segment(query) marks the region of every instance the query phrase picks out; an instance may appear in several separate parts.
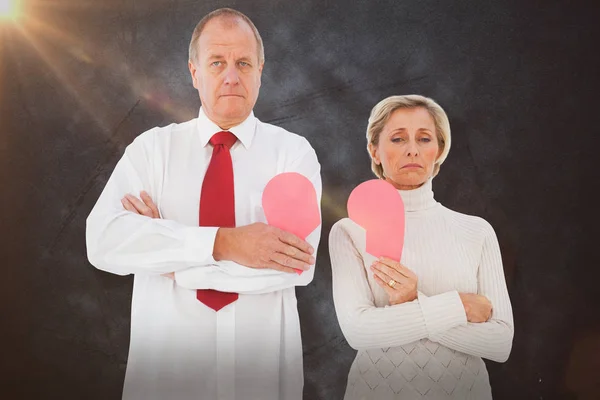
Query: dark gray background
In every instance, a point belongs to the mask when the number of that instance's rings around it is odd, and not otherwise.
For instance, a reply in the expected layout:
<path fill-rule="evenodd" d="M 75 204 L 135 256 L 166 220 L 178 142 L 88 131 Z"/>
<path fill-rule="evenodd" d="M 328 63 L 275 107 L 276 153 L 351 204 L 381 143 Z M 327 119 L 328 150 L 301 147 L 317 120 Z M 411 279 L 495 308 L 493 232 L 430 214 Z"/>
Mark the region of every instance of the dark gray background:
<path fill-rule="evenodd" d="M 505 364 L 488 363 L 495 399 L 600 399 L 600 314 L 598 307 L 597 208 L 590 191 L 597 185 L 599 57 L 600 24 L 595 9 L 576 2 L 530 1 L 317 1 L 63 0 L 33 1 L 21 29 L 4 24 L 0 28 L 0 212 L 2 273 L 0 291 L 1 330 L 0 398 L 120 399 L 127 356 L 132 277 L 118 277 L 92 268 L 85 256 L 84 222 L 120 155 L 135 136 L 151 127 L 194 118 L 200 103 L 187 72 L 187 48 L 193 27 L 204 14 L 222 6 L 232 6 L 250 15 L 265 39 L 266 60 L 261 93 L 255 112 L 259 118 L 305 136 L 316 149 L 322 166 L 324 226 L 315 278 L 309 287 L 297 289 L 304 345 L 305 399 L 341 399 L 354 353 L 341 334 L 333 309 L 327 234 L 333 222 L 346 215 L 346 197 L 358 183 L 371 177 L 364 135 L 370 107 L 387 95 L 417 93 L 435 98 L 447 111 L 452 125 L 452 150 L 433 186 L 438 200 L 451 209 L 484 217 L 495 227 L 502 250 L 515 322 L 515 337 L 511 357 Z"/>

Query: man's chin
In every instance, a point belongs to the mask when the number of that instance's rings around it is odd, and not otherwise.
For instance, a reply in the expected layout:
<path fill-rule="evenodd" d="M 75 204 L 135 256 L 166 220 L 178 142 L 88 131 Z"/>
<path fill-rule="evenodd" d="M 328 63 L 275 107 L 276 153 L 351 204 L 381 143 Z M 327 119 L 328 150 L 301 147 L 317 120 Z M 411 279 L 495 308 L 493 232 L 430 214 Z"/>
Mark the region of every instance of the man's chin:
<path fill-rule="evenodd" d="M 230 96 L 222 96 L 219 98 L 219 102 L 225 106 L 227 104 L 244 104 L 246 103 L 246 99 L 242 96 L 228 95 Z M 236 107 L 234 106 L 233 106 L 231 107 Z"/>
<path fill-rule="evenodd" d="M 245 108 L 237 107 L 235 108 L 224 108 L 219 110 L 215 110 L 215 117 L 220 120 L 240 123 L 244 120 L 250 115 L 251 109 Z"/>

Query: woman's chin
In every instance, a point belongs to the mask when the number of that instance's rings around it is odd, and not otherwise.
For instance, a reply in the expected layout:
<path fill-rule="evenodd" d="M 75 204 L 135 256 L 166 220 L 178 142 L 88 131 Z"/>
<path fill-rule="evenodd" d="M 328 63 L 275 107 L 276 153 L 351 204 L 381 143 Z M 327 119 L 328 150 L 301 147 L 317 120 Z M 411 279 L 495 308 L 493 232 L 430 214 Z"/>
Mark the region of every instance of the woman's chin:
<path fill-rule="evenodd" d="M 413 189 L 419 187 L 426 182 L 426 178 L 421 176 L 404 176 L 400 177 L 396 177 L 392 179 L 386 177 L 386 181 L 392 184 L 396 189 L 403 190 L 408 190 Z"/>

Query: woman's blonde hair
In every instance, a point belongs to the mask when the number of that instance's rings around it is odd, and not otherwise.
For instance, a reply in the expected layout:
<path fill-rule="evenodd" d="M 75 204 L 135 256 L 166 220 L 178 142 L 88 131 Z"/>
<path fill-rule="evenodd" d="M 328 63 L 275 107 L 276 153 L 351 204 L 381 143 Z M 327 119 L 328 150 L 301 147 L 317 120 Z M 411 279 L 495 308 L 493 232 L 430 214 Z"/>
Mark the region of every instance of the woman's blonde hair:
<path fill-rule="evenodd" d="M 447 115 L 440 105 L 436 103 L 433 99 L 419 95 L 404 95 L 402 96 L 391 96 L 382 100 L 373 107 L 369 119 L 366 133 L 367 141 L 367 149 L 371 158 L 371 167 L 376 176 L 380 178 L 384 178 L 383 168 L 381 164 L 376 164 L 372 157 L 369 145 L 377 146 L 379 141 L 379 137 L 384 127 L 395 110 L 402 109 L 411 109 L 421 107 L 427 110 L 431 116 L 434 122 L 438 144 L 440 148 L 440 154 L 435 163 L 432 178 L 438 174 L 441 165 L 444 161 L 449 153 L 451 142 L 451 137 L 449 121 Z"/>

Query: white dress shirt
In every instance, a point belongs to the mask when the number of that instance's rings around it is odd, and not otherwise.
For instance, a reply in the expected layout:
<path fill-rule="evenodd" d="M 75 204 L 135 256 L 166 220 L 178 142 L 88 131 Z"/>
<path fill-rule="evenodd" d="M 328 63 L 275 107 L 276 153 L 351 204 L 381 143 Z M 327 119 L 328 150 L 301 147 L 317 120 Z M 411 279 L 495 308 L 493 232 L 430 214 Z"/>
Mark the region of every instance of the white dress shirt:
<path fill-rule="evenodd" d="M 187 122 L 149 130 L 138 137 L 127 148 L 87 220 L 86 235 L 88 258 L 96 268 L 120 275 L 134 274 L 130 346 L 123 395 L 123 399 L 298 400 L 302 398 L 303 374 L 301 337 L 294 286 L 306 286 L 314 277 L 314 266 L 300 275 L 267 269 L 253 269 L 228 261 L 215 262 L 212 254 L 217 227 L 198 227 L 201 185 L 212 155 L 211 136 L 220 130 L 200 109 L 199 117 Z M 243 123 L 229 130 L 239 139 L 230 150 L 233 163 L 236 226 L 266 221 L 261 200 L 262 192 L 269 180 L 279 173 L 296 171 L 308 178 L 315 187 L 320 205 L 321 191 L 320 167 L 315 152 L 306 139 L 283 129 L 260 121 L 251 114 Z M 153 219 L 124 210 L 120 200 L 127 192 L 138 197 L 141 190 L 147 191 L 159 208 L 162 219 Z M 240 293 L 238 300 L 217 312 L 197 301 L 195 289 L 211 289 Z M 306 239 L 317 250 L 321 225 Z M 175 281 L 160 275 L 175 271 Z"/>

